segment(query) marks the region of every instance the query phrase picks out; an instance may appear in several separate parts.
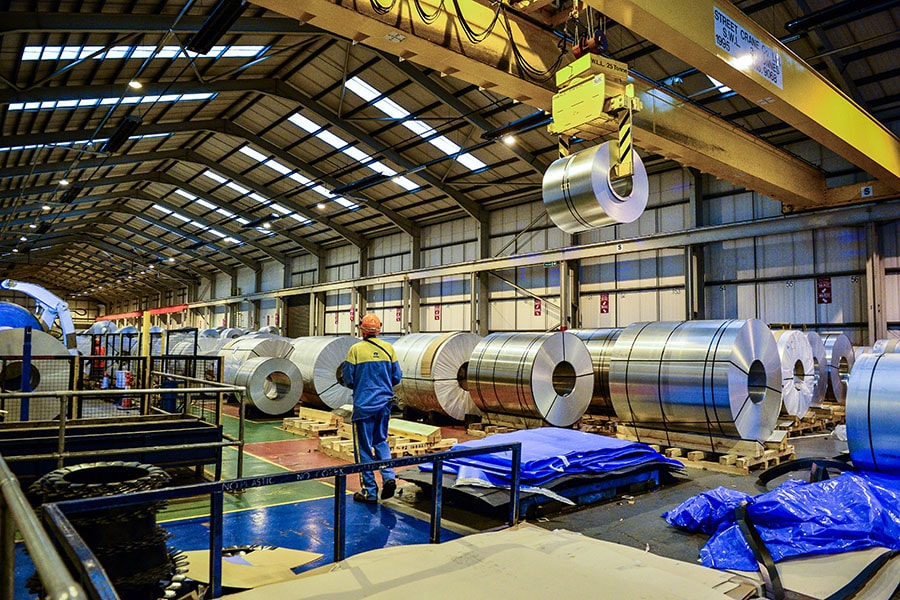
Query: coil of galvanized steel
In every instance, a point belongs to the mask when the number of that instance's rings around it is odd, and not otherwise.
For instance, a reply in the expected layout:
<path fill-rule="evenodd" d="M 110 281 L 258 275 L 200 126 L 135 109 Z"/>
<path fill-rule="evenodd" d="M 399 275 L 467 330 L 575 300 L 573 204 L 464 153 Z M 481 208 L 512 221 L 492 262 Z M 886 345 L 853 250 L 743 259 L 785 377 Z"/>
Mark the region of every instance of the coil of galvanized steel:
<path fill-rule="evenodd" d="M 467 414 L 481 414 L 469 393 L 467 375 L 472 352 L 482 338 L 474 333 L 414 333 L 401 337 L 394 346 L 403 375 L 402 381 L 397 389 L 398 395 L 406 405 L 425 413 L 433 412 L 446 415 L 457 420 L 464 420 Z"/>
<path fill-rule="evenodd" d="M 479 341 L 471 355 L 468 372 L 468 385 L 474 404 L 484 412 L 505 414 L 540 419 L 552 426 L 567 427 L 575 423 L 585 412 L 590 403 L 593 385 L 593 373 L 590 353 L 579 338 L 567 332 L 549 333 L 498 333 L 490 335 Z"/>
<path fill-rule="evenodd" d="M 866 354 L 873 353 L 873 346 L 854 346 L 854 353 L 855 361 L 858 361 L 862 354 Z"/>
<path fill-rule="evenodd" d="M 782 413 L 800 418 L 804 417 L 808 411 L 813 399 L 815 380 L 815 372 L 812 348 L 806 333 L 796 330 L 781 330 L 773 332 L 777 345 L 781 362 L 782 372 Z"/>
<path fill-rule="evenodd" d="M 827 356 L 825 347 L 821 337 L 817 332 L 810 331 L 806 334 L 810 345 L 813 358 L 813 370 L 814 380 L 812 404 L 815 405 L 821 404 L 825 397 L 828 385 Z"/>
<path fill-rule="evenodd" d="M 177 355 L 216 356 L 217 356 L 220 350 L 232 340 L 225 339 L 202 337 L 198 337 L 195 344 L 193 339 L 186 339 L 176 343 L 170 348 L 170 354 Z"/>
<path fill-rule="evenodd" d="M 608 329 L 576 330 L 568 330 L 584 342 L 592 358 L 594 377 L 594 383 L 592 399 L 587 412 L 615 416 L 615 410 L 610 397 L 609 384 L 609 362 L 612 350 L 623 328 L 610 328 Z"/>
<path fill-rule="evenodd" d="M 251 404 L 262 412 L 271 415 L 280 415 L 292 410 L 299 401 L 302 391 L 302 379 L 299 368 L 288 359 L 262 356 L 256 356 L 241 363 L 234 375 L 234 385 L 247 387 L 246 398 Z"/>
<path fill-rule="evenodd" d="M 897 426 L 900 417 L 900 354 L 894 353 L 879 354 L 863 354 L 853 368 L 849 379 L 846 400 L 846 428 L 851 460 L 857 469 L 900 475 L 900 430 Z"/>
<path fill-rule="evenodd" d="M 234 339 L 239 338 L 247 333 L 246 331 L 240 328 L 224 328 L 219 334 L 219 338 Z"/>
<path fill-rule="evenodd" d="M 878 339 L 871 348 L 871 353 L 877 354 L 892 353 L 900 353 L 900 338 L 893 338 L 889 339 Z M 854 350 L 854 356 L 856 356 L 856 352 Z"/>
<path fill-rule="evenodd" d="M 235 375 L 239 367 L 246 361 L 255 357 L 264 357 L 289 358 L 294 349 L 289 339 L 269 336 L 267 337 L 244 337 L 227 340 L 224 346 L 219 350 L 218 354 L 223 357 L 223 382 L 233 384 Z"/>
<path fill-rule="evenodd" d="M 293 350 L 289 359 L 298 366 L 303 378 L 303 391 L 301 400 L 305 404 L 330 409 L 334 409 L 346 404 L 352 404 L 352 390 L 344 386 L 341 377 L 341 373 L 344 361 L 351 346 L 361 340 L 351 336 L 312 336 L 292 339 Z"/>
<path fill-rule="evenodd" d="M 545 208 L 556 226 L 569 233 L 575 233 L 616 224 L 633 222 L 643 214 L 649 195 L 649 185 L 646 170 L 639 155 L 634 151 L 634 174 L 631 180 L 631 189 L 623 189 L 620 184 L 613 185 L 610 181 L 610 167 L 616 160 L 610 156 L 611 144 L 607 142 L 560 159 L 552 163 L 543 176 L 542 192 Z"/>
<path fill-rule="evenodd" d="M 849 377 L 855 361 L 855 356 L 852 345 L 848 337 L 841 333 L 829 333 L 821 335 L 826 349 L 826 359 L 828 371 L 828 388 L 826 392 L 826 399 L 845 404 Z"/>
<path fill-rule="evenodd" d="M 29 378 L 30 391 L 40 392 L 71 390 L 69 353 L 62 343 L 47 333 L 37 330 L 31 330 L 31 364 Z M 4 390 L 10 392 L 20 391 L 22 374 L 24 366 L 22 359 L 25 329 L 12 329 L 0 330 L 0 355 L 7 358 L 0 363 L 0 386 Z M 60 402 L 58 398 L 29 398 L 27 421 L 52 420 L 60 414 Z M 7 411 L 4 421 L 19 421 L 23 420 L 21 399 L 5 399 L 1 408 Z"/>
<path fill-rule="evenodd" d="M 617 341 L 611 356 L 609 376 L 611 398 L 620 419 L 646 427 L 733 437 L 763 441 L 769 437 L 776 425 L 781 405 L 781 366 L 776 343 L 768 327 L 758 319 L 745 320 L 636 323 L 624 329 Z"/>

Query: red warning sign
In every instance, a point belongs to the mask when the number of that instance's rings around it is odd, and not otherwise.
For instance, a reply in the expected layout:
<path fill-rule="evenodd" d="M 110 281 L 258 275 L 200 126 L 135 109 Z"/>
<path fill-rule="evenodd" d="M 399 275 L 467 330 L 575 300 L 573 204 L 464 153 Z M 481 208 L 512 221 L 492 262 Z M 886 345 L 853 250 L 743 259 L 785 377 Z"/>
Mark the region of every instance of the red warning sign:
<path fill-rule="evenodd" d="M 600 314 L 609 314 L 609 293 L 604 293 L 599 294 L 600 310 Z"/>
<path fill-rule="evenodd" d="M 534 316 L 541 316 L 542 314 L 542 300 L 538 298 L 534 298 Z"/>
<path fill-rule="evenodd" d="M 832 282 L 831 277 L 821 277 L 816 279 L 817 297 L 817 304 L 832 304 Z"/>
<path fill-rule="evenodd" d="M 440 305 L 436 305 L 434 308 L 434 320 L 436 321 L 440 321 L 441 317 L 441 309 Z"/>

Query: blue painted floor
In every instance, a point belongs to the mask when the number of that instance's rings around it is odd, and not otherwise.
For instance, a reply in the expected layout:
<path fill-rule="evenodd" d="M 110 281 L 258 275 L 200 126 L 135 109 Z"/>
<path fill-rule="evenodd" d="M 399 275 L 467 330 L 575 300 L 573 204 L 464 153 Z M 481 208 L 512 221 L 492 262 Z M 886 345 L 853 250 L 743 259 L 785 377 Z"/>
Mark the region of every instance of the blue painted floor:
<path fill-rule="evenodd" d="M 299 572 L 332 562 L 334 543 L 333 497 L 328 497 L 232 512 L 224 514 L 223 531 L 223 543 L 225 547 L 237 545 L 267 545 L 320 553 L 324 558 L 303 567 Z M 345 545 L 347 556 L 383 547 L 427 543 L 429 536 L 429 523 L 381 504 L 363 504 L 355 502 L 347 495 L 347 521 Z M 209 545 L 209 519 L 204 516 L 161 523 L 173 536 L 168 544 L 183 551 L 207 549 Z M 15 600 L 30 600 L 38 597 L 28 593 L 25 582 L 33 572 L 32 564 L 21 543 L 16 546 Z M 457 539 L 459 535 L 447 529 L 442 529 L 442 541 Z"/>

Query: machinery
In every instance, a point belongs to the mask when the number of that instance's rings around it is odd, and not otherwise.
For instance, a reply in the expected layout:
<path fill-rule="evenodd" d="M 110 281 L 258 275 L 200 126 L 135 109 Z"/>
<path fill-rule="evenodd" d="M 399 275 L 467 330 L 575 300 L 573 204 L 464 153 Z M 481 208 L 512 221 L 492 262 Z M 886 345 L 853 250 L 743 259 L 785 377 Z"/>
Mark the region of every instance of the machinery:
<path fill-rule="evenodd" d="M 77 355 L 78 351 L 76 346 L 75 329 L 71 314 L 66 302 L 51 292 L 36 284 L 7 279 L 0 282 L 0 288 L 23 293 L 35 299 L 37 306 L 35 317 L 43 329 L 48 332 L 52 329 L 54 323 L 58 318 L 63 341 L 70 354 Z"/>

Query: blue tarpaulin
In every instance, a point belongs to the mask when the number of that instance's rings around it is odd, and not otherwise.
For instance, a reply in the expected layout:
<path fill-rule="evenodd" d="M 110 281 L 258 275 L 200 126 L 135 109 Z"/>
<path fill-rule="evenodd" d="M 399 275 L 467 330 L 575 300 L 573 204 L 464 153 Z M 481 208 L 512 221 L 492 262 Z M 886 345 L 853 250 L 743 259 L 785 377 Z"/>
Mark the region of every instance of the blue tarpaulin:
<path fill-rule="evenodd" d="M 817 554 L 833 554 L 876 546 L 881 546 L 900 551 L 900 478 L 877 474 L 846 472 L 832 479 L 813 483 L 790 480 L 773 490 L 748 499 L 747 513 L 774 560 Z M 757 564 L 749 547 L 735 520 L 733 509 L 742 501 L 737 492 L 718 488 L 689 499 L 663 515 L 669 524 L 695 531 L 716 531 L 701 551 L 700 556 L 703 565 L 720 569 L 757 570 Z"/>
<path fill-rule="evenodd" d="M 545 427 L 502 434 L 458 444 L 453 449 L 471 448 L 516 442 L 522 442 L 522 452 L 520 478 L 522 486 L 538 487 L 565 475 L 592 473 L 602 473 L 652 463 L 678 468 L 684 467 L 679 462 L 666 458 L 645 444 L 618 439 L 569 429 Z M 444 471 L 457 475 L 457 481 L 481 481 L 493 486 L 510 486 L 511 452 L 494 454 L 451 460 L 444 462 Z M 431 464 L 420 465 L 421 470 L 431 471 Z"/>

